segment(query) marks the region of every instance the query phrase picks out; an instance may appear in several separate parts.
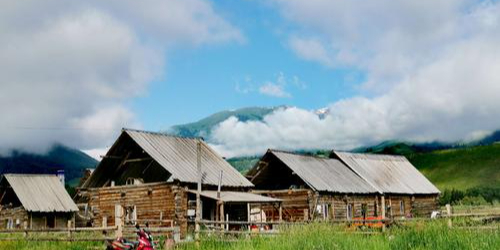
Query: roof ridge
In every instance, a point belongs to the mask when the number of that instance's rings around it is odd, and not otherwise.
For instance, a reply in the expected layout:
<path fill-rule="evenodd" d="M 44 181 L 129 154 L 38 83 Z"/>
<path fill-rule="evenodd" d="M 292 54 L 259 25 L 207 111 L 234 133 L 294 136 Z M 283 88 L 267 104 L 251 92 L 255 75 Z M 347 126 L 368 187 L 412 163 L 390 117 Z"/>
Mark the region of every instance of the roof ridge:
<path fill-rule="evenodd" d="M 134 132 L 150 134 L 162 136 L 178 138 L 185 139 L 201 139 L 203 142 L 205 138 L 201 137 L 196 137 L 182 136 L 169 133 L 165 132 L 159 132 L 142 130 L 138 129 L 126 128 L 125 127 L 120 131 L 125 132 L 130 131 Z"/>
<path fill-rule="evenodd" d="M 52 176 L 57 177 L 57 174 L 50 174 L 44 173 L 40 174 L 36 173 L 5 173 L 2 175 L 6 176 L 7 175 L 11 176 L 15 175 L 22 176 Z"/>
<path fill-rule="evenodd" d="M 332 159 L 328 157 L 323 157 L 316 155 L 303 154 L 303 153 L 289 151 L 277 149 L 271 149 L 271 148 L 266 151 L 268 152 L 274 152 L 290 154 L 295 155 L 309 157 L 317 158 L 322 159 Z"/>
<path fill-rule="evenodd" d="M 361 153 L 355 152 L 341 151 L 333 150 L 330 152 L 337 153 L 348 154 L 352 155 L 363 156 L 367 156 L 384 157 L 390 157 L 397 158 L 408 159 L 403 155 L 397 155 L 387 154 L 369 153 Z"/>

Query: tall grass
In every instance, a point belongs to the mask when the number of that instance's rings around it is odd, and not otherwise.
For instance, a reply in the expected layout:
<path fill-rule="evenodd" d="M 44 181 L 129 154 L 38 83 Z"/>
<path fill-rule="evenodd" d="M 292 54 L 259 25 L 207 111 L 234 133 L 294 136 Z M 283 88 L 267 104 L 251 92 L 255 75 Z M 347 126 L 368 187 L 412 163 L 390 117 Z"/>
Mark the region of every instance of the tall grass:
<path fill-rule="evenodd" d="M 237 250 L 241 249 L 258 250 L 270 250 L 301 249 L 305 250 L 342 249 L 372 249 L 376 250 L 381 249 L 389 249 L 393 250 L 408 249 L 457 250 L 455 249 L 500 249 L 500 235 L 498 230 L 483 231 L 453 228 L 451 230 L 447 227 L 446 222 L 430 222 L 412 223 L 409 225 L 391 228 L 384 233 L 368 232 L 362 233 L 358 231 L 347 231 L 342 228 L 326 224 L 313 224 L 293 227 L 284 231 L 284 233 L 276 237 L 262 236 L 257 236 L 233 242 L 223 241 L 219 238 L 213 237 L 209 237 L 202 241 L 200 249 L 207 250 L 221 249 L 226 250 Z M 194 245 L 185 245 L 182 249 L 193 249 Z"/>
<path fill-rule="evenodd" d="M 496 229 L 486 230 L 459 228 L 461 226 L 477 226 L 471 221 L 458 221 L 454 222 L 455 227 L 451 229 L 447 228 L 446 220 L 430 222 L 414 222 L 392 227 L 385 232 L 367 230 L 363 231 L 346 228 L 342 226 L 334 226 L 330 224 L 320 223 L 293 226 L 282 230 L 282 233 L 276 236 L 262 235 L 263 236 L 253 235 L 249 237 L 228 237 L 204 236 L 199 248 L 192 243 L 183 244 L 179 246 L 180 250 L 196 249 L 205 250 L 298 250 L 340 250 L 344 249 L 353 250 L 357 249 L 390 250 L 420 249 L 445 250 L 500 249 L 500 234 L 498 224 Z M 71 243 L 61 242 L 33 242 L 19 241 L 17 242 L 0 242 L 0 249 L 17 250 L 39 250 L 66 249 L 73 250 L 96 249 L 105 249 L 104 243 L 96 242 L 75 242 Z"/>

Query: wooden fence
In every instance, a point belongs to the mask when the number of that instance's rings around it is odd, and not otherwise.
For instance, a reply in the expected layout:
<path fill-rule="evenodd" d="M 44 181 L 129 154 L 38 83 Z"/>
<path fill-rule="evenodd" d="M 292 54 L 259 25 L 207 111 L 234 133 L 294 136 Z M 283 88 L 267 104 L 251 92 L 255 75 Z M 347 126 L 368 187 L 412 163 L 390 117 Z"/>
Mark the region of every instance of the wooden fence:
<path fill-rule="evenodd" d="M 114 226 L 112 227 L 103 227 L 63 228 L 30 229 L 12 229 L 0 230 L 0 241 L 17 241 L 21 240 L 32 241 L 55 241 L 78 242 L 102 242 L 115 239 L 117 235 L 122 236 L 126 238 L 133 239 L 136 237 L 136 227 L 126 227 L 122 228 L 118 226 Z M 180 241 L 180 231 L 179 227 L 159 227 L 155 228 L 146 228 L 157 238 L 161 236 L 169 238 Z"/>
<path fill-rule="evenodd" d="M 73 227 L 49 229 L 16 229 L 0 230 L 0 241 L 17 241 L 21 240 L 32 241 L 55 241 L 78 242 L 93 241 L 102 242 L 113 239 L 118 235 L 131 239 L 136 237 L 136 228 L 128 226 L 122 227 L 114 226 L 112 227 L 98 227 L 90 228 L 86 227 L 80 228 Z M 285 228 L 298 225 L 311 223 L 311 221 L 296 222 L 276 221 L 269 222 L 239 221 L 221 221 L 199 220 L 202 229 L 198 232 L 204 234 L 241 235 L 255 234 L 266 235 L 276 235 L 282 233 Z M 449 228 L 460 228 L 464 227 L 454 222 L 458 218 L 471 218 L 477 220 L 483 220 L 500 221 L 500 206 L 470 207 L 456 207 L 446 206 L 440 212 L 440 220 L 447 220 Z M 372 219 L 368 220 L 358 219 L 339 219 L 323 221 L 321 223 L 327 223 L 355 227 L 364 225 L 371 226 L 380 226 L 382 230 L 366 232 L 360 231 L 353 233 L 368 234 L 382 233 L 385 227 L 394 223 L 403 223 L 415 221 L 429 221 L 434 219 L 428 218 L 404 218 L 400 218 Z M 163 236 L 166 239 L 172 239 L 176 242 L 182 242 L 179 227 L 175 227 L 166 222 L 166 227 L 147 228 L 152 232 L 156 240 Z M 486 229 L 499 230 L 498 223 L 493 226 L 484 226 L 477 229 Z M 338 233 L 343 233 L 341 229 Z M 107 235 L 102 233 L 107 231 Z M 196 221 L 190 221 L 191 224 Z"/>

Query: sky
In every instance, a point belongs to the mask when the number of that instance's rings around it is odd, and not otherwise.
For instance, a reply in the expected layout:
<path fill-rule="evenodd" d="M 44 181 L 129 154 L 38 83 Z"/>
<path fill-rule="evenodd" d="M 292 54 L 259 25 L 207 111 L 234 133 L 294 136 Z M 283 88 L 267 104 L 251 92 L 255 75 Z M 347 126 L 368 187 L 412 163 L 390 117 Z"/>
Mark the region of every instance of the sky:
<path fill-rule="evenodd" d="M 453 141 L 479 138 L 500 127 L 500 5 L 499 1 L 447 0 L 392 1 L 386 0 L 359 1 L 327 0 L 242 0 L 147 0 L 143 1 L 93 0 L 69 4 L 61 0 L 33 1 L 0 1 L 0 131 L 0 154 L 7 154 L 15 148 L 43 154 L 56 142 L 96 155 L 101 154 L 113 143 L 122 127 L 159 131 L 174 125 L 196 121 L 218 111 L 253 106 L 291 106 L 271 113 L 262 121 L 243 122 L 233 117 L 214 127 L 209 142 L 218 152 L 227 157 L 258 154 L 268 148 L 295 149 L 335 148 L 346 149 L 392 139 L 419 141 Z M 313 112 L 321 107 L 329 111 L 325 117 L 319 117 Z"/>

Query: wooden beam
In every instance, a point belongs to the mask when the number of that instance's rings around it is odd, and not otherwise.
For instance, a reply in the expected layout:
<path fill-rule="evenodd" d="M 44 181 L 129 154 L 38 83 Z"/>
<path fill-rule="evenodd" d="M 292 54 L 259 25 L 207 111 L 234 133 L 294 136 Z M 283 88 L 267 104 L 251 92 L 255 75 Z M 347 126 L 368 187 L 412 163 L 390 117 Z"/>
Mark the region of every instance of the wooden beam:
<path fill-rule="evenodd" d="M 201 141 L 197 139 L 197 184 L 196 201 L 195 232 L 195 239 L 198 243 L 200 239 L 200 234 L 199 236 L 200 231 L 201 211 L 201 199 L 202 183 L 201 152 L 202 152 L 201 147 Z"/>
<path fill-rule="evenodd" d="M 144 158 L 128 159 L 124 161 L 124 164 L 138 162 L 145 161 L 149 161 L 154 160 L 150 157 L 146 157 Z"/>
<path fill-rule="evenodd" d="M 0 204 L 2 202 L 4 197 L 6 194 L 7 190 L 5 190 L 0 198 Z"/>
<path fill-rule="evenodd" d="M 101 156 L 101 158 L 106 159 L 121 159 L 124 157 L 122 156 L 112 156 L 105 155 Z"/>

